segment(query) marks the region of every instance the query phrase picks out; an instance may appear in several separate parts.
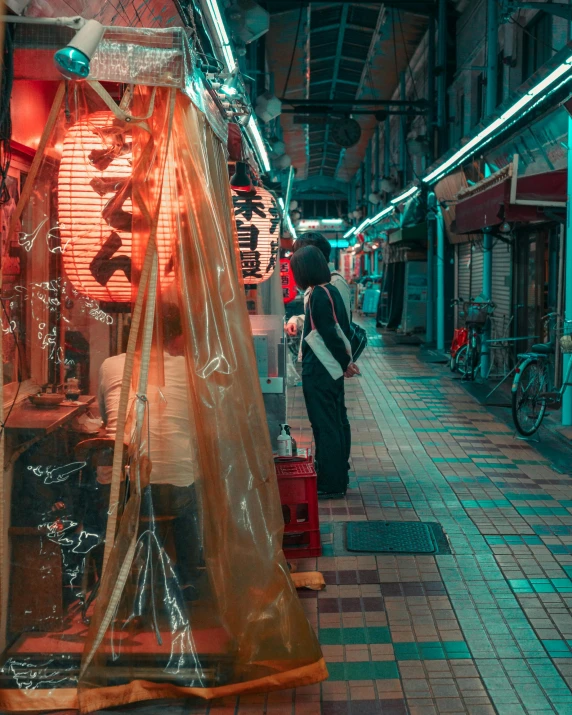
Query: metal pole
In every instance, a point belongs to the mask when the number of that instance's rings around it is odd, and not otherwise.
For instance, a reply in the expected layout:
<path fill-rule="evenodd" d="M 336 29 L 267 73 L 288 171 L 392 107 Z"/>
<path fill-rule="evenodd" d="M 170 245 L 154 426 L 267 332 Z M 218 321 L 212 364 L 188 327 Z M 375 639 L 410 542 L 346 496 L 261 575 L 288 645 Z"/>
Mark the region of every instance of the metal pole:
<path fill-rule="evenodd" d="M 434 340 L 434 253 L 436 231 L 436 198 L 434 193 L 430 192 L 427 196 L 427 218 L 428 234 L 427 257 L 427 302 L 426 325 L 426 340 L 428 344 L 433 344 Z"/>
<path fill-rule="evenodd" d="M 563 310 L 564 292 L 565 288 L 564 283 L 564 270 L 565 252 L 566 230 L 565 226 L 561 223 L 560 227 L 558 245 L 558 266 L 556 276 L 556 287 L 557 291 L 556 308 L 557 315 L 561 316 Z M 554 376 L 556 385 L 560 386 L 562 378 L 561 366 L 562 360 L 562 354 L 560 350 L 556 350 L 555 357 L 555 367 Z M 562 327 L 560 320 L 557 320 L 556 326 L 558 328 Z M 550 280 L 554 280 L 551 275 Z"/>
<path fill-rule="evenodd" d="M 385 177 L 389 177 L 391 169 L 391 123 L 389 115 L 385 120 L 384 139 L 384 167 L 383 172 Z"/>
<path fill-rule="evenodd" d="M 407 185 L 407 161 L 406 148 L 407 150 L 406 141 L 406 117 L 401 115 L 400 120 L 400 168 L 402 175 L 403 186 Z M 402 72 L 400 78 L 401 96 L 402 100 L 406 98 L 406 77 L 405 72 Z"/>
<path fill-rule="evenodd" d="M 572 320 L 572 116 L 568 116 L 568 159 L 567 212 L 564 287 L 565 292 L 564 301 L 564 320 Z M 568 386 L 565 390 L 562 403 L 562 426 L 572 426 L 572 386 Z M 569 362 L 572 358 L 572 354 L 563 354 L 563 374 L 566 376 Z M 565 322 L 565 329 L 567 325 Z"/>
<path fill-rule="evenodd" d="M 373 151 L 372 142 L 370 141 L 367 146 L 365 164 L 365 172 L 366 176 L 365 187 L 365 196 L 368 216 L 373 215 L 372 211 L 373 207 L 369 200 L 369 196 L 372 190 L 371 185 L 372 173 L 372 161 Z"/>
<path fill-rule="evenodd" d="M 490 301 L 492 296 L 492 233 L 485 233 L 483 242 L 484 246 L 483 266 L 482 295 L 484 300 Z M 490 370 L 490 350 L 488 342 L 490 338 L 490 328 L 487 326 L 483 333 L 482 339 L 481 360 L 481 376 L 486 379 Z"/>
<path fill-rule="evenodd" d="M 445 240 L 444 219 L 441 208 L 437 203 L 437 254 L 436 258 L 437 262 L 437 284 L 436 288 L 437 302 L 437 323 L 436 327 L 437 343 L 437 349 L 443 352 L 445 348 Z"/>
<path fill-rule="evenodd" d="M 439 130 L 439 154 L 443 154 L 446 149 L 447 121 L 446 111 L 447 73 L 447 0 L 439 0 L 438 11 L 438 54 L 437 63 L 439 70 L 437 86 L 437 123 Z"/>
<path fill-rule="evenodd" d="M 497 0 L 487 0 L 487 68 L 486 91 L 486 116 L 488 117 L 492 115 L 497 105 L 497 82 L 498 60 L 498 7 Z"/>
<path fill-rule="evenodd" d="M 427 134 L 429 141 L 429 147 L 428 164 L 432 164 L 435 158 L 435 55 L 436 51 L 435 44 L 435 33 L 436 29 L 435 18 L 433 15 L 429 18 L 428 35 L 428 66 L 427 70 L 428 94 L 428 100 L 429 104 L 427 118 Z"/>
<path fill-rule="evenodd" d="M 377 123 L 375 131 L 375 170 L 374 174 L 375 182 L 375 192 L 379 191 L 380 175 L 380 127 Z"/>

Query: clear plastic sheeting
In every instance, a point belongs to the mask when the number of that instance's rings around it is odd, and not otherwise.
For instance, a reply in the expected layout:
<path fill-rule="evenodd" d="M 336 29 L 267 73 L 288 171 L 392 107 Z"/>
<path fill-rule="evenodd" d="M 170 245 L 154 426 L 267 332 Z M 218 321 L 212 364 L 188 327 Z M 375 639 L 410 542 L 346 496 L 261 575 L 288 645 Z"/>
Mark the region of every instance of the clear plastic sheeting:
<path fill-rule="evenodd" d="M 225 150 L 205 118 L 181 91 L 139 86 L 123 98 L 121 109 L 142 121 L 118 119 L 101 89 L 87 84 L 58 92 L 37 161 L 20 177 L 18 211 L 8 218 L 13 230 L 3 232 L 3 254 L 10 257 L 11 272 L 3 275 L 4 393 L 6 422 L 1 535 L 2 654 L 0 662 L 0 709 L 4 712 L 77 708 L 83 713 L 147 699 L 196 695 L 207 698 L 292 687 L 319 681 L 327 676 L 319 645 L 301 607 L 281 550 L 283 522 L 238 259 Z M 74 156 L 89 180 L 67 181 Z M 91 219 L 82 229 L 82 212 Z"/>
<path fill-rule="evenodd" d="M 226 141 L 227 134 L 226 125 L 221 118 L 220 111 L 211 93 L 206 90 L 197 55 L 190 44 L 185 29 L 178 27 L 158 29 L 136 27 L 106 27 L 104 35 L 91 60 L 89 80 L 161 87 L 173 87 L 185 92 L 199 110 L 206 115 L 211 126 L 222 141 Z M 76 31 L 66 27 L 43 25 L 22 25 L 17 27 L 15 39 L 14 79 L 60 81 L 61 77 L 53 61 L 54 53 L 73 39 Z"/>

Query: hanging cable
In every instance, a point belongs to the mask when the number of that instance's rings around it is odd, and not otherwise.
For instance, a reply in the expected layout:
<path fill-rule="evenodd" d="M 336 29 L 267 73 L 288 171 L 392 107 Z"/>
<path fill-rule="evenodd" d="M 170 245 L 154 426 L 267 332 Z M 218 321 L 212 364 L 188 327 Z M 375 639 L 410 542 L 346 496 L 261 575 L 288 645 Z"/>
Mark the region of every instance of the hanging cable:
<path fill-rule="evenodd" d="M 295 38 L 293 46 L 288 70 L 282 96 L 286 98 L 286 94 L 289 82 L 298 43 L 299 36 L 301 25 L 301 23 L 304 7 L 302 0 L 300 0 L 300 7 Z"/>

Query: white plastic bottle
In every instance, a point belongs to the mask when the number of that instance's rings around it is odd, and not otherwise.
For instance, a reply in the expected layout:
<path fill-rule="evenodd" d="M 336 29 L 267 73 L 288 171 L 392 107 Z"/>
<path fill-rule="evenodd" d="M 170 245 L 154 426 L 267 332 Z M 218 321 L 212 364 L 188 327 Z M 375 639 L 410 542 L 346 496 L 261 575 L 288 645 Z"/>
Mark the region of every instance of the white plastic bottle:
<path fill-rule="evenodd" d="M 281 432 L 277 439 L 278 443 L 278 457 L 290 457 L 293 455 L 292 444 L 292 439 L 287 430 L 285 424 L 280 424 Z"/>

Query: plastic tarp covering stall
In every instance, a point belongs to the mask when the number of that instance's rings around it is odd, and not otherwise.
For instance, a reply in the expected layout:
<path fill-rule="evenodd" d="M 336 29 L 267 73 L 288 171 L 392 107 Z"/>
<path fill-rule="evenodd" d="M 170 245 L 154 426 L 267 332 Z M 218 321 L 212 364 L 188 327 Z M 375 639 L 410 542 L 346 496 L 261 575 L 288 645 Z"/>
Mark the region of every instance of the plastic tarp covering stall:
<path fill-rule="evenodd" d="M 203 113 L 176 87 L 128 86 L 117 104 L 97 81 L 60 86 L 38 151 L 8 217 L 3 246 L 3 348 L 5 417 L 1 539 L 1 606 L 3 649 L 0 665 L 0 710 L 4 712 L 78 708 L 83 713 L 148 699 L 196 696 L 210 698 L 299 686 L 323 680 L 327 674 L 320 647 L 298 599 L 282 551 L 283 520 L 239 266 L 225 149 Z"/>

